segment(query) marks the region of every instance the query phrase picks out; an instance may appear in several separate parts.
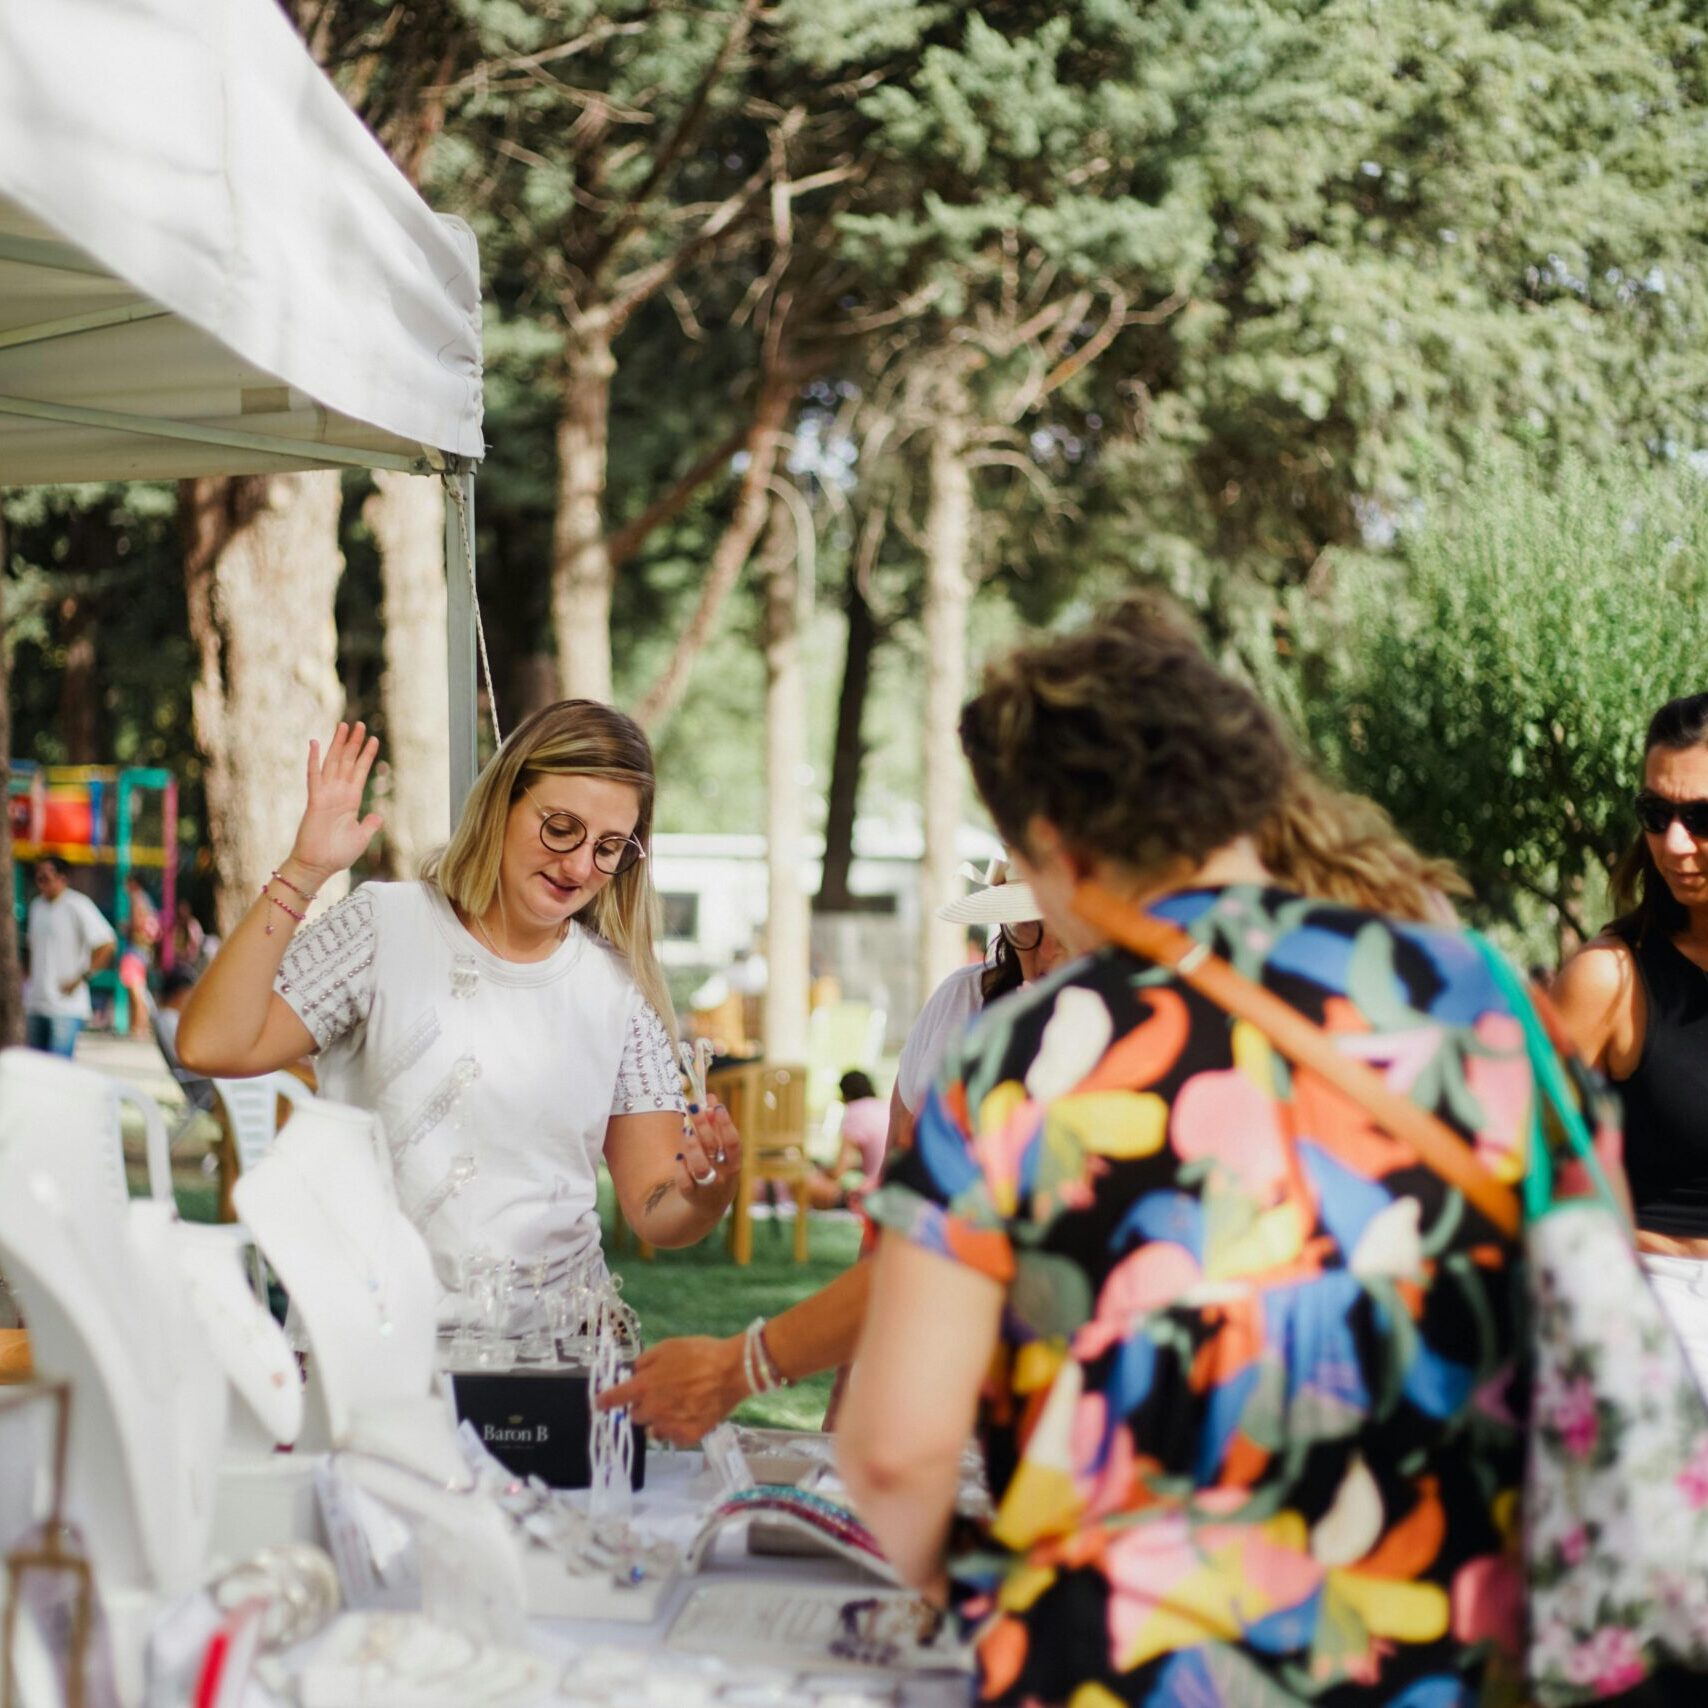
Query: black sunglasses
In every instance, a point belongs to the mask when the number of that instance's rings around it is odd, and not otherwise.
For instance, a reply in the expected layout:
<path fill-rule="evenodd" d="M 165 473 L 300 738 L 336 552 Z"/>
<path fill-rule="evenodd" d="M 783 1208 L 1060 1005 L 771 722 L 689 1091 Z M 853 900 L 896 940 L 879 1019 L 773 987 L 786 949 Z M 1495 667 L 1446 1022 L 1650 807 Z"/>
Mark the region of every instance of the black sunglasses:
<path fill-rule="evenodd" d="M 1001 928 L 1001 934 L 1011 947 L 1018 951 L 1031 951 L 1037 949 L 1041 943 L 1044 930 L 1043 921 L 1028 921 L 1015 924 L 1004 924 Z"/>
<path fill-rule="evenodd" d="M 1643 830 L 1652 835 L 1664 835 L 1675 818 L 1682 822 L 1686 830 L 1693 838 L 1708 839 L 1708 800 L 1674 801 L 1645 789 L 1635 797 L 1634 808 Z"/>
<path fill-rule="evenodd" d="M 585 843 L 589 834 L 588 827 L 579 817 L 566 811 L 548 811 L 524 786 L 523 791 L 541 814 L 540 839 L 547 851 L 560 854 L 573 853 Z M 645 850 L 636 838 L 613 835 L 599 838 L 593 845 L 593 862 L 597 870 L 611 876 L 621 875 L 645 857 Z"/>

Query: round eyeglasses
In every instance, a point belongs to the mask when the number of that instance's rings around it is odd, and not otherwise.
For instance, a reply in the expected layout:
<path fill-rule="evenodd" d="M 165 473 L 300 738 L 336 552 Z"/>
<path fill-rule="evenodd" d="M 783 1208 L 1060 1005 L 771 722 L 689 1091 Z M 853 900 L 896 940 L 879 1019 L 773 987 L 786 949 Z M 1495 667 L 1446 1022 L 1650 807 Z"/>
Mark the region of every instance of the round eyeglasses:
<path fill-rule="evenodd" d="M 577 815 L 563 810 L 547 810 L 524 785 L 523 792 L 541 815 L 539 834 L 541 843 L 548 851 L 558 854 L 574 853 L 588 840 L 588 826 Z M 645 850 L 637 839 L 613 834 L 599 838 L 593 844 L 593 862 L 596 869 L 609 876 L 617 876 L 633 868 L 636 863 L 646 857 Z"/>
<path fill-rule="evenodd" d="M 1001 934 L 1011 947 L 1017 951 L 1030 952 L 1040 946 L 1044 932 L 1044 922 L 1037 920 L 1008 924 L 1001 926 Z"/>

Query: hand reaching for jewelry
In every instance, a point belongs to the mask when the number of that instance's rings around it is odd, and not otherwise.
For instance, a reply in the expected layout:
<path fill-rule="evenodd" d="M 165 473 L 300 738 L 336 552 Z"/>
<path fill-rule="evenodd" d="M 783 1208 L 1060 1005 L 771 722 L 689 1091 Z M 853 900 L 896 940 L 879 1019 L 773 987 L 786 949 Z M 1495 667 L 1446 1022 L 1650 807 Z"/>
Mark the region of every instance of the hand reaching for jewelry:
<path fill-rule="evenodd" d="M 340 723 L 322 758 L 318 742 L 310 741 L 307 770 L 307 803 L 290 856 L 317 884 L 354 864 L 383 824 L 379 813 L 360 814 L 364 790 L 379 745 L 377 737 L 368 736 L 363 722 Z"/>
<path fill-rule="evenodd" d="M 742 1363 L 743 1339 L 738 1335 L 730 1338 L 688 1337 L 666 1340 L 640 1354 L 630 1379 L 602 1393 L 595 1402 L 600 1411 L 629 1406 L 632 1420 L 647 1427 L 655 1436 L 681 1448 L 694 1446 L 749 1395 Z"/>

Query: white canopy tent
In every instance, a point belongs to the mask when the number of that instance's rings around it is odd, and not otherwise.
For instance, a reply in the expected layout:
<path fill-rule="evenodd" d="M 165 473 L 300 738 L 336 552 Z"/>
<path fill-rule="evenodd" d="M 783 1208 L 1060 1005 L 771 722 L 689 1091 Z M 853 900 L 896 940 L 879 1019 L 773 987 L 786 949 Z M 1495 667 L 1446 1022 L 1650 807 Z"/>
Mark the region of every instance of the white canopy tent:
<path fill-rule="evenodd" d="M 0 0 L 0 484 L 167 478 L 350 466 L 399 469 L 448 480 L 446 552 L 451 660 L 451 801 L 461 801 L 474 777 L 476 712 L 473 583 L 473 467 L 483 453 L 478 261 L 471 231 L 429 209 L 330 85 L 272 0 Z"/>

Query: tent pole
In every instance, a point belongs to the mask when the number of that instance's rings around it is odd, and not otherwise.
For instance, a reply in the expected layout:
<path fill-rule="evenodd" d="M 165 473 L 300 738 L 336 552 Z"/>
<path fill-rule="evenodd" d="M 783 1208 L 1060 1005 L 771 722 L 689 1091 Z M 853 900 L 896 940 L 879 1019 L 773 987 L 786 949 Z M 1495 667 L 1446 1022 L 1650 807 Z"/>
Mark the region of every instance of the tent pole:
<path fill-rule="evenodd" d="M 471 467 L 459 461 L 443 476 L 447 488 L 445 514 L 445 568 L 447 588 L 447 630 L 450 800 L 452 824 L 456 822 L 478 772 L 478 697 L 474 595 L 474 475 Z"/>

